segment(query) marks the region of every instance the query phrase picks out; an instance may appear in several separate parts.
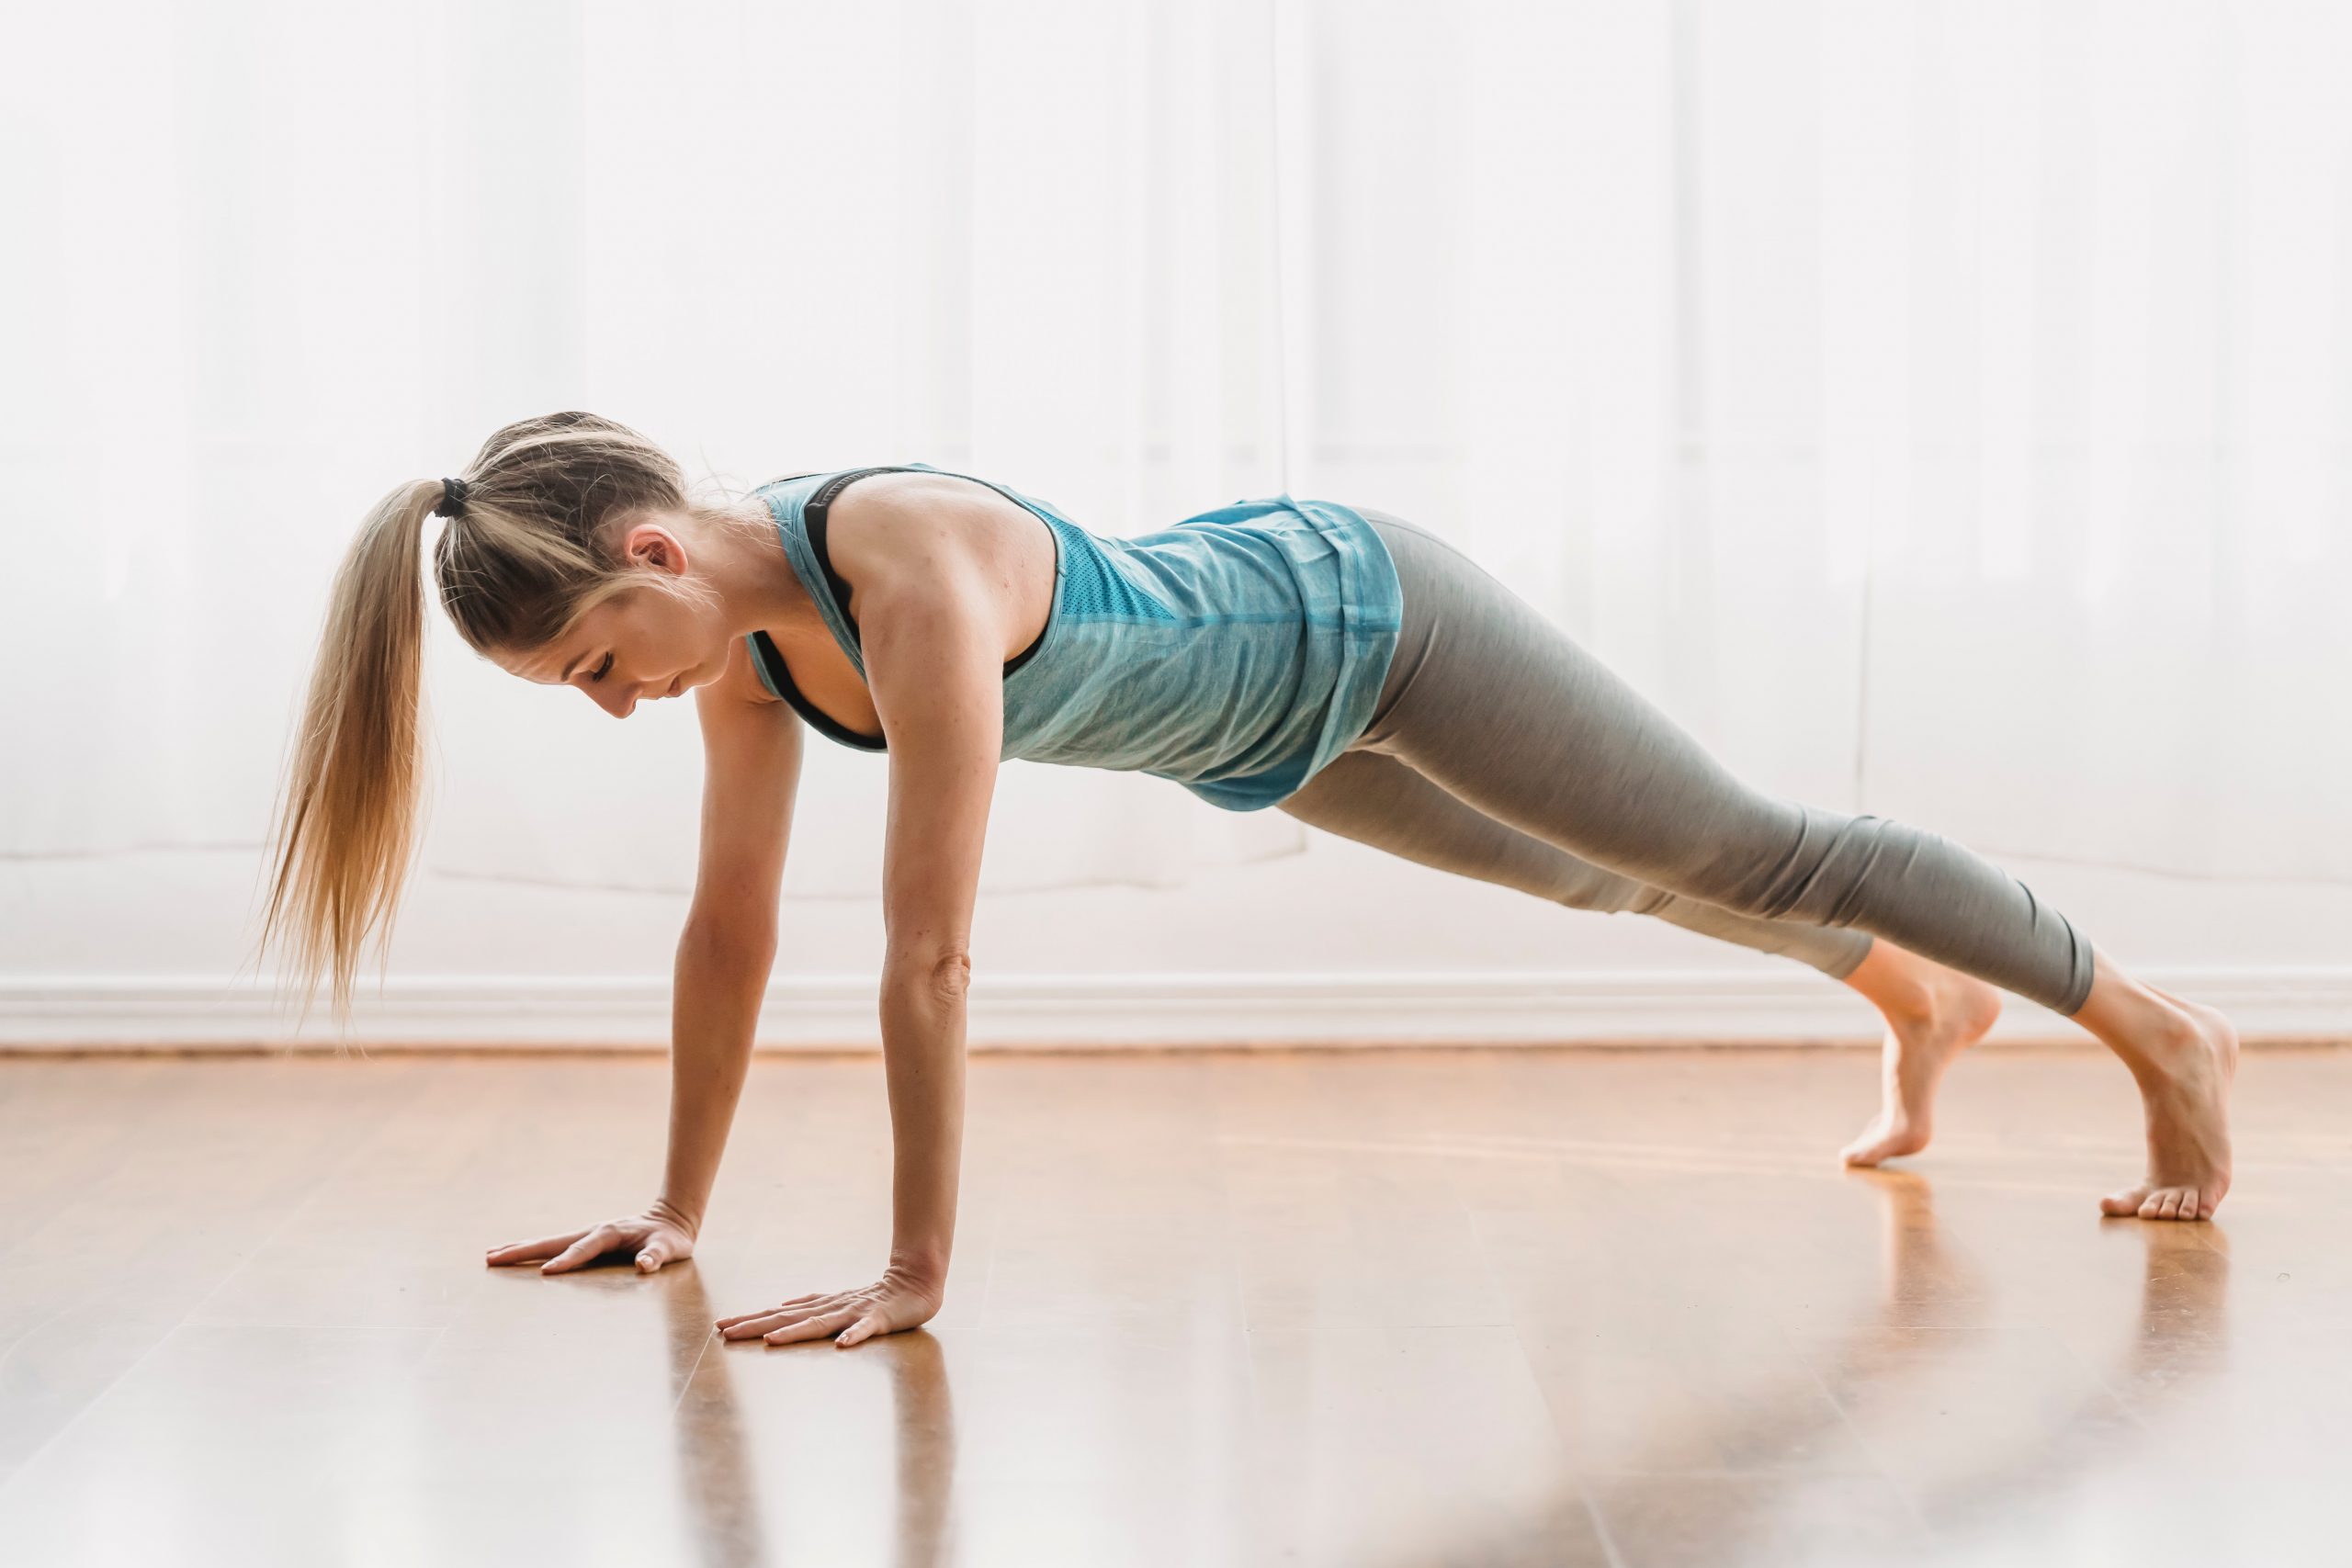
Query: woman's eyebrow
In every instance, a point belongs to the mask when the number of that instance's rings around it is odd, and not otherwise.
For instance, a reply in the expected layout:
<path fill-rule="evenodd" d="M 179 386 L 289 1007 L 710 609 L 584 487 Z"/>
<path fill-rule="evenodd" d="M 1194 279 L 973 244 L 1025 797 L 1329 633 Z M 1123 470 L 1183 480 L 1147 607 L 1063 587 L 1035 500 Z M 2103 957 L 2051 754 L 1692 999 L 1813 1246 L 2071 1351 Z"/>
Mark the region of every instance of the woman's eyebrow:
<path fill-rule="evenodd" d="M 558 683 L 567 683 L 574 669 L 586 656 L 585 650 L 576 655 L 565 667 L 559 679 Z"/>

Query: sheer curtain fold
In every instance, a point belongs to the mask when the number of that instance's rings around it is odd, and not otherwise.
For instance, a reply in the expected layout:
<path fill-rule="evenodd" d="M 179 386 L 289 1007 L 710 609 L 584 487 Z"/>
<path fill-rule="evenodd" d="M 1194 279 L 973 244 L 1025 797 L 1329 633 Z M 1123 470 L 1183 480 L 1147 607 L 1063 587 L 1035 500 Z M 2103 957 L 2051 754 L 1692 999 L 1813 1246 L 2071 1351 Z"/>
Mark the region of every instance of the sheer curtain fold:
<path fill-rule="evenodd" d="M 611 412 L 738 490 L 799 468 L 914 460 L 988 474 L 1114 535 L 1283 489 L 1395 510 L 1450 535 L 1769 788 L 1921 821 L 1988 850 L 2214 877 L 2352 877 L 2352 837 L 2327 785 L 2352 760 L 2332 695 L 2352 677 L 2345 432 L 2352 429 L 2352 108 L 2334 80 L 2352 17 L 2325 3 L 2040 6 L 2030 0 L 1586 0 L 1562 5 L 1259 0 L 676 6 L 468 5 L 360 17 L 282 3 L 43 12 L 0 115 L 0 198 L 17 218 L 0 321 L 7 528 L 22 570 L 1 587 L 17 753 L 0 775 L 0 854 L 40 857 L 258 843 L 333 569 L 368 505 L 397 480 L 450 471 L 503 420 L 568 405 Z M 436 783 L 426 872 L 672 892 L 690 883 L 700 756 L 684 705 L 611 720 L 481 665 L 436 619 L 428 658 Z M 1305 832 L 1282 813 L 1223 814 L 1159 780 L 1016 765 L 1001 776 L 985 886 L 1182 884 L 1206 868 L 1299 852 Z M 886 764 L 813 741 L 791 879 L 803 893 L 873 891 Z"/>

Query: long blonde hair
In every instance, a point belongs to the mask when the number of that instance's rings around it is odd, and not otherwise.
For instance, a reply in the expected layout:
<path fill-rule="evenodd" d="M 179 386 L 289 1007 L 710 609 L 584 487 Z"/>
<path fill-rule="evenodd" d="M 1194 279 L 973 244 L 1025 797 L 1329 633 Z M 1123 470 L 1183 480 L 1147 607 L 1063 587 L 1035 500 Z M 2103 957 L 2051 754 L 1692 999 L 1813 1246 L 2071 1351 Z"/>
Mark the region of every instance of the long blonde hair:
<path fill-rule="evenodd" d="M 417 829 L 423 738 L 419 720 L 424 602 L 418 560 L 424 524 L 444 499 L 440 479 L 402 482 L 372 508 L 335 576 L 300 728 L 273 816 L 270 858 L 276 865 L 257 953 L 283 931 L 306 1017 L 322 975 L 332 976 L 334 1018 L 346 1028 L 359 953 L 370 931 L 380 926 L 379 958 L 386 954 Z M 462 638 L 480 654 L 528 655 L 567 633 L 589 609 L 631 588 L 649 587 L 707 602 L 707 589 L 626 564 L 610 547 L 627 524 L 650 512 L 682 512 L 727 525 L 749 522 L 740 511 L 692 502 L 682 468 L 656 445 L 624 425 L 588 412 L 564 412 L 509 423 L 491 435 L 460 475 L 466 497 L 433 547 L 433 569 L 442 604 Z"/>

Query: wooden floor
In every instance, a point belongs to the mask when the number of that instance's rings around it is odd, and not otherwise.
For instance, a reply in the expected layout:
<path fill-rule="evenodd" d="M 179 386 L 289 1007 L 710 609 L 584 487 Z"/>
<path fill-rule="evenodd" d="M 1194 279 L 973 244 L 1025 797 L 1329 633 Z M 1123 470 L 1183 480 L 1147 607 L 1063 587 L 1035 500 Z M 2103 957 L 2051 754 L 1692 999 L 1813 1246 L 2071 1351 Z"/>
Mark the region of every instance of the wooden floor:
<path fill-rule="evenodd" d="M 1833 1153 L 1871 1110 L 1876 1064 L 1862 1052 L 1747 1051 L 1299 1053 L 975 1059 L 960 1246 L 945 1310 L 928 1330 L 856 1347 L 721 1345 L 712 1318 L 871 1279 L 888 1238 L 888 1119 L 878 1059 L 763 1060 L 754 1071 L 700 1259 L 646 1279 L 616 1267 L 557 1278 L 481 1266 L 485 1247 L 641 1205 L 658 1169 L 667 1071 L 659 1059 L 0 1060 L 0 1562 L 42 1564 L 1549 1564 L 2343 1562 L 2352 1551 L 2352 1052 L 2257 1051 L 2239 1079 L 2239 1184 L 2212 1224 L 2101 1220 L 2095 1197 L 2137 1173 L 2137 1109 L 2126 1074 L 2102 1055 L 1982 1051 L 1956 1069 L 1939 1145 L 1901 1174 L 1843 1174 Z"/>

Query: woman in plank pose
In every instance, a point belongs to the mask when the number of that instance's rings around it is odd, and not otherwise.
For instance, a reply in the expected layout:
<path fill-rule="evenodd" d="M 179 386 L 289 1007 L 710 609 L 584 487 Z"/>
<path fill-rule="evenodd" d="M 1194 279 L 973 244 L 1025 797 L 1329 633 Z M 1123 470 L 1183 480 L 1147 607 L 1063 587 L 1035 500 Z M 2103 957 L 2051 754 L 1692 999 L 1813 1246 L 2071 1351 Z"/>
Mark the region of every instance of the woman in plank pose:
<path fill-rule="evenodd" d="M 672 458 L 624 425 L 567 412 L 499 429 L 459 478 L 403 482 L 376 506 L 340 569 L 276 827 L 275 875 L 261 942 L 288 929 L 306 997 L 330 970 L 339 1016 L 368 931 L 391 924 L 413 840 L 424 604 L 418 560 L 427 514 L 447 516 L 432 560 L 442 604 L 469 646 L 523 680 L 575 688 L 618 718 L 644 701 L 695 692 L 707 761 L 697 883 L 682 937 L 668 1150 L 661 1193 L 642 1213 L 490 1251 L 487 1261 L 564 1271 L 619 1251 L 646 1271 L 692 1255 L 743 1079 L 775 930 L 804 721 L 837 742 L 889 754 L 881 1023 L 894 1140 L 893 1237 L 881 1280 L 721 1320 L 728 1338 L 857 1340 L 927 1322 L 944 1298 L 956 1206 L 970 926 L 995 773 L 1005 758 L 1148 772 L 1231 810 L 1276 807 L 1310 824 L 1421 863 L 1591 910 L 1638 912 L 1810 964 L 1865 995 L 1886 1018 L 1882 1111 L 1842 1156 L 1860 1166 L 1923 1148 L 1942 1071 L 1991 1025 L 2001 986 L 2078 1021 L 2131 1068 L 2145 1101 L 2145 1176 L 2099 1201 L 2105 1213 L 2169 1221 L 2210 1218 L 2231 1181 L 2226 1106 L 2238 1043 L 2221 1013 L 2134 980 L 2020 883 L 1955 842 L 1894 820 L 1810 807 L 1755 790 L 1508 588 L 1440 537 L 1382 511 L 1287 497 L 1234 503 L 1136 538 L 1102 538 L 1009 487 L 910 463 L 773 480 L 741 503 L 698 504 Z"/>

